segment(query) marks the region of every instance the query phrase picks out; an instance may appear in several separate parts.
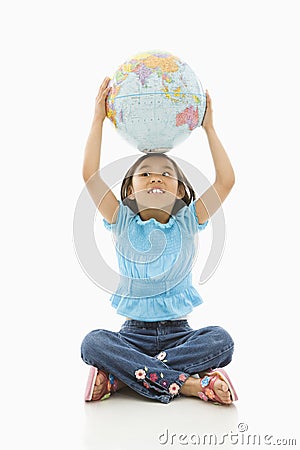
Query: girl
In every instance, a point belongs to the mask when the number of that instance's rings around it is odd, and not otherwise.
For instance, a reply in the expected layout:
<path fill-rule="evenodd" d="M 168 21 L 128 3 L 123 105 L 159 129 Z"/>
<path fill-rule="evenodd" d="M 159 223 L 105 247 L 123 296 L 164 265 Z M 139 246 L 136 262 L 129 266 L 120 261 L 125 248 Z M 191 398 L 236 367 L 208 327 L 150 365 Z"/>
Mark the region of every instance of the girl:
<path fill-rule="evenodd" d="M 195 331 L 189 325 L 186 316 L 196 306 L 202 303 L 202 299 L 192 285 L 191 272 L 192 262 L 195 252 L 195 235 L 207 226 L 208 221 L 228 195 L 234 184 L 234 173 L 227 155 L 214 130 L 210 95 L 206 91 L 207 107 L 202 125 L 207 135 L 216 173 L 215 183 L 196 201 L 193 188 L 175 161 L 162 153 L 146 154 L 138 159 L 126 174 L 121 187 L 121 201 L 118 200 L 99 175 L 99 166 L 103 123 L 106 116 L 105 101 L 110 89 L 108 76 L 101 85 L 95 103 L 95 113 L 84 155 L 83 176 L 92 197 L 96 189 L 102 200 L 95 203 L 103 217 L 104 226 L 114 234 L 121 280 L 117 290 L 111 297 L 112 305 L 126 319 L 118 333 L 103 329 L 91 331 L 84 339 L 81 348 L 81 355 L 84 362 L 91 366 L 85 394 L 85 401 L 103 400 L 124 386 L 128 386 L 144 397 L 165 403 L 180 395 L 197 397 L 203 400 L 228 405 L 238 397 L 224 368 L 231 360 L 234 344 L 229 334 L 222 327 L 210 326 Z"/>

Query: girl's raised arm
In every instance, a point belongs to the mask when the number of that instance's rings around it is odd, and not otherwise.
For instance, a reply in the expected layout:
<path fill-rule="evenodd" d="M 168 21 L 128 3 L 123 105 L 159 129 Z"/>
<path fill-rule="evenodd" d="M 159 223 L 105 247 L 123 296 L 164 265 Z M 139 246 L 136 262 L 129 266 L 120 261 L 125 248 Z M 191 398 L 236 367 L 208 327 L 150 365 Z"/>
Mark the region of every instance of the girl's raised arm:
<path fill-rule="evenodd" d="M 204 192 L 202 196 L 194 203 L 199 224 L 203 223 L 211 217 L 220 207 L 230 192 L 235 182 L 235 175 L 229 158 L 222 144 L 217 135 L 213 125 L 211 99 L 207 91 L 206 93 L 207 107 L 202 126 L 206 132 L 215 168 L 216 176 L 214 184 Z"/>
<path fill-rule="evenodd" d="M 86 145 L 85 150 L 82 174 L 88 190 L 96 205 L 103 217 L 110 223 L 115 223 L 119 206 L 118 201 L 114 194 L 104 181 L 100 176 L 99 171 L 101 150 L 103 123 L 106 116 L 105 101 L 110 89 L 108 86 L 110 80 L 107 76 L 102 83 L 95 101 L 95 112 L 91 128 Z"/>

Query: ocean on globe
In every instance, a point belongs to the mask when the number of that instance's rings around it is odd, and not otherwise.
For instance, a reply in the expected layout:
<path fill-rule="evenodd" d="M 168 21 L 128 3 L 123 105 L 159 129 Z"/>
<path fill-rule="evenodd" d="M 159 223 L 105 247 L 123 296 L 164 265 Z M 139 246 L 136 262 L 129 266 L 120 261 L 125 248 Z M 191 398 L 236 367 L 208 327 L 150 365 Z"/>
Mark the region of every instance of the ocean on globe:
<path fill-rule="evenodd" d="M 186 139 L 196 127 L 201 126 L 205 112 L 206 102 L 206 97 L 200 82 L 190 67 L 177 57 L 168 52 L 156 51 L 150 51 L 135 55 L 120 66 L 111 79 L 110 84 L 112 89 L 107 97 L 106 106 L 107 116 L 124 139 L 142 152 L 167 152 Z"/>

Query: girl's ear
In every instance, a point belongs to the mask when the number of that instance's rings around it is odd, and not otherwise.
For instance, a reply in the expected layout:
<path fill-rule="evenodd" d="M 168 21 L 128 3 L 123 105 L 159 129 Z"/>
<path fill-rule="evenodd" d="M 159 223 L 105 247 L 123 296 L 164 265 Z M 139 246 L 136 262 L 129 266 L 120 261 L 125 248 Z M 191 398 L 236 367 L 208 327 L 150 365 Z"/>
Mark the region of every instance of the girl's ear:
<path fill-rule="evenodd" d="M 181 183 L 179 183 L 177 193 L 177 197 L 180 199 L 184 197 L 185 195 L 185 189 L 183 184 Z"/>
<path fill-rule="evenodd" d="M 134 200 L 135 198 L 135 194 L 133 192 L 132 186 L 129 186 L 128 189 L 128 194 L 127 198 L 131 200 Z"/>

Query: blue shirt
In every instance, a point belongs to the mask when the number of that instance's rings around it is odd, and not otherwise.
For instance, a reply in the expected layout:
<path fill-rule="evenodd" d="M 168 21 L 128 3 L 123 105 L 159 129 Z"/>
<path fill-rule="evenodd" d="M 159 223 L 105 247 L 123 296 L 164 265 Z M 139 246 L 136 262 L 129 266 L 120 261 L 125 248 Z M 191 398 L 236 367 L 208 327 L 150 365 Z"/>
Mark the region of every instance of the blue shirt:
<path fill-rule="evenodd" d="M 116 223 L 110 224 L 103 217 L 104 227 L 113 232 L 120 274 L 120 281 L 117 289 L 110 299 L 112 305 L 118 313 L 136 320 L 149 321 L 171 320 L 181 317 L 192 311 L 193 307 L 200 305 L 203 301 L 198 292 L 192 285 L 192 275 L 191 271 L 196 254 L 197 246 L 197 233 L 207 227 L 208 221 L 199 225 L 195 209 L 195 201 L 180 209 L 176 214 L 171 215 L 167 224 L 161 223 L 154 218 L 144 221 L 126 205 L 119 201 L 120 205 Z"/>

